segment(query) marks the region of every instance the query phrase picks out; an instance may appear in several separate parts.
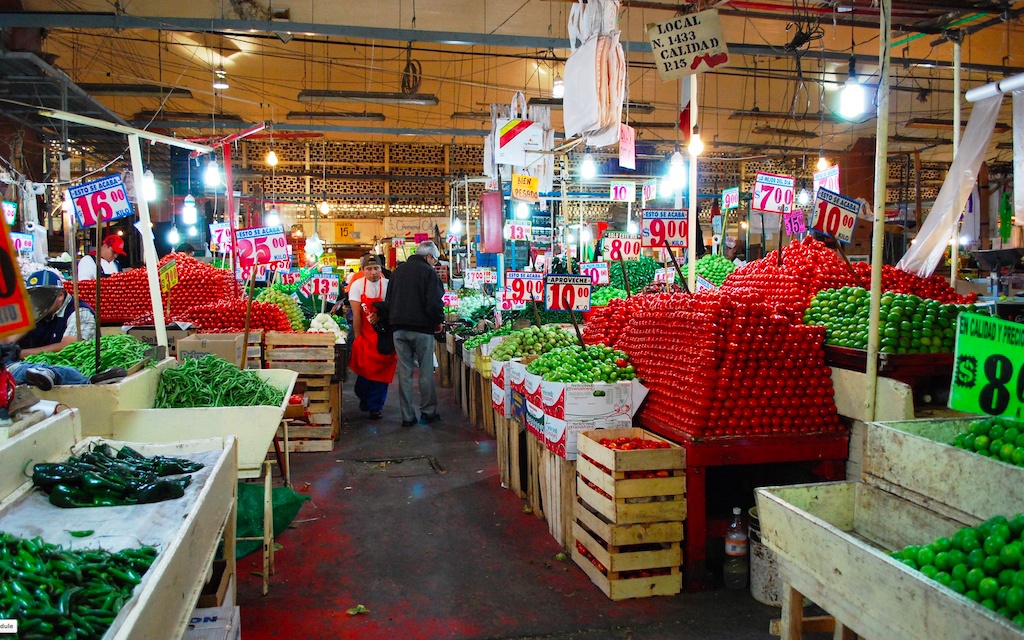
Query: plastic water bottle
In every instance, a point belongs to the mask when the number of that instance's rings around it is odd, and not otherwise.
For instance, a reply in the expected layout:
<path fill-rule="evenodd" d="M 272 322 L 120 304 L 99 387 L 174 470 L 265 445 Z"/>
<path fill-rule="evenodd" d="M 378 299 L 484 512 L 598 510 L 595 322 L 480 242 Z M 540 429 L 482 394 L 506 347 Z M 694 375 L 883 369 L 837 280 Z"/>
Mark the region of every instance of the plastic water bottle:
<path fill-rule="evenodd" d="M 733 519 L 728 526 L 725 539 L 724 583 L 728 589 L 745 589 L 748 583 L 749 564 L 748 549 L 748 537 L 743 525 L 740 507 L 733 507 Z"/>

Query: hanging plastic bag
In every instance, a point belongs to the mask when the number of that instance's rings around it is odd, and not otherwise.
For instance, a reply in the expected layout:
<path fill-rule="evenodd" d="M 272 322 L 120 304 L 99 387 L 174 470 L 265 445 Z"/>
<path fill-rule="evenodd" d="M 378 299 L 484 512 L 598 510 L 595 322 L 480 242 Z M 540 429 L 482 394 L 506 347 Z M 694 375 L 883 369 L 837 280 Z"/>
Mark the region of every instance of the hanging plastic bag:
<path fill-rule="evenodd" d="M 511 103 L 508 117 L 499 117 L 495 119 L 494 134 L 494 159 L 497 164 L 511 165 L 522 167 L 527 165 L 527 151 L 539 151 L 543 149 L 544 132 L 541 125 L 525 118 L 526 112 L 526 103 L 522 92 L 516 92 Z"/>

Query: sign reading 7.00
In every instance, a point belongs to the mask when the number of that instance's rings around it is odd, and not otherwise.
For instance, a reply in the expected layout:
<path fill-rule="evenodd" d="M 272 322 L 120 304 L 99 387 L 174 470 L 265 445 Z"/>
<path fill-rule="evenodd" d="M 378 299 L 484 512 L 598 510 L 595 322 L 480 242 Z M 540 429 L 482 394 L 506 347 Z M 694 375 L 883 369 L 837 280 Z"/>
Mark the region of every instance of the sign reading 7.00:
<path fill-rule="evenodd" d="M 69 188 L 67 192 L 80 226 L 84 228 L 93 226 L 100 222 L 107 222 L 132 215 L 133 211 L 127 196 L 121 175 L 117 174 Z"/>
<path fill-rule="evenodd" d="M 287 240 L 282 226 L 274 227 L 261 227 L 236 230 L 236 243 L 238 255 L 238 266 L 244 268 L 262 264 L 289 260 Z"/>
<path fill-rule="evenodd" d="M 949 406 L 960 411 L 1021 419 L 1024 404 L 1024 325 L 992 317 L 970 313 L 963 313 L 958 317 L 954 368 L 949 397 Z"/>

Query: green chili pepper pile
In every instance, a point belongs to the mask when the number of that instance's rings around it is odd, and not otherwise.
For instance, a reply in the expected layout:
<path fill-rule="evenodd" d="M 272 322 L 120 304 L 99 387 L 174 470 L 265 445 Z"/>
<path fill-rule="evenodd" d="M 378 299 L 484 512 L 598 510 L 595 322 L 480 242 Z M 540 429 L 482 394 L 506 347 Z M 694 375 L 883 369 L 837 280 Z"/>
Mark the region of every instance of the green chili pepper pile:
<path fill-rule="evenodd" d="M 63 508 L 130 505 L 152 503 L 182 497 L 191 480 L 190 474 L 203 468 L 202 464 L 185 459 L 161 456 L 146 457 L 126 446 L 116 452 L 107 444 L 101 444 L 78 456 L 72 456 L 64 463 L 40 463 L 33 467 L 32 484 L 47 493 L 51 504 Z M 173 475 L 182 477 L 171 479 L 162 479 Z"/>
<path fill-rule="evenodd" d="M 624 262 L 631 292 L 636 293 L 653 282 L 656 270 L 661 266 L 652 259 L 646 256 L 641 256 L 637 259 Z M 609 265 L 609 284 L 613 287 L 625 290 L 625 282 L 622 272 L 622 263 L 613 260 Z"/>
<path fill-rule="evenodd" d="M 112 367 L 120 367 L 129 369 L 144 359 L 146 351 L 151 347 L 134 337 L 124 334 L 115 334 L 101 337 L 100 341 L 101 353 L 101 370 L 106 370 Z M 57 352 L 35 354 L 25 357 L 24 362 L 69 366 L 79 370 L 85 377 L 90 377 L 96 373 L 95 360 L 95 340 L 74 342 Z"/>
<path fill-rule="evenodd" d="M 41 538 L 23 539 L 0 531 L 0 618 L 19 620 L 18 638 L 25 640 L 53 640 L 57 638 L 84 640 L 102 638 L 125 602 L 132 598 L 132 591 L 155 560 L 158 551 L 151 547 L 124 550 L 114 553 L 102 550 L 65 550 L 61 546 L 43 542 Z"/>
<path fill-rule="evenodd" d="M 182 408 L 268 405 L 279 406 L 283 401 L 285 393 L 264 382 L 254 371 L 239 369 L 232 363 L 212 355 L 207 355 L 199 359 L 188 359 L 175 368 L 168 368 L 162 372 L 157 390 L 155 408 Z"/>

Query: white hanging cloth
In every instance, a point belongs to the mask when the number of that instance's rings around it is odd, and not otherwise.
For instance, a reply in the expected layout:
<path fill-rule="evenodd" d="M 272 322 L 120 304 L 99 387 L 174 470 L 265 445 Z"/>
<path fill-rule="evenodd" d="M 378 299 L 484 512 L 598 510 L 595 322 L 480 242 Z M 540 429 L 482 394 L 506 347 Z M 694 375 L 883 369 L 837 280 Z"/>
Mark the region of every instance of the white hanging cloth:
<path fill-rule="evenodd" d="M 620 32 L 617 27 L 619 0 L 591 0 L 586 3 L 579 0 L 570 10 L 568 25 L 571 54 L 565 65 L 563 116 L 566 139 L 580 134 L 586 137 L 590 146 L 600 147 L 618 143 L 626 76 L 625 56 L 619 40 Z"/>

